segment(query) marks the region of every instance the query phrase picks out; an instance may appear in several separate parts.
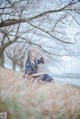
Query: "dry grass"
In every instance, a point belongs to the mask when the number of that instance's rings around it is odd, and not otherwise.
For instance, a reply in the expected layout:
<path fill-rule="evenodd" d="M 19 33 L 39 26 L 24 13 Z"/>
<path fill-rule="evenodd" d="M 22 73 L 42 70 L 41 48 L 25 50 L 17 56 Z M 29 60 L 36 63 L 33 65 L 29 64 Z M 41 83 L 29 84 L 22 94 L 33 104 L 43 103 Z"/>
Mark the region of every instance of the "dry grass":
<path fill-rule="evenodd" d="M 53 83 L 49 83 L 39 82 L 39 84 L 36 80 L 34 83 L 30 80 L 22 79 L 22 75 L 23 74 L 8 70 L 1 69 L 0 67 L 0 112 L 5 111 L 8 113 L 8 119 L 46 119 L 80 119 L 80 88 L 77 88 L 70 85 L 64 85 Z"/>

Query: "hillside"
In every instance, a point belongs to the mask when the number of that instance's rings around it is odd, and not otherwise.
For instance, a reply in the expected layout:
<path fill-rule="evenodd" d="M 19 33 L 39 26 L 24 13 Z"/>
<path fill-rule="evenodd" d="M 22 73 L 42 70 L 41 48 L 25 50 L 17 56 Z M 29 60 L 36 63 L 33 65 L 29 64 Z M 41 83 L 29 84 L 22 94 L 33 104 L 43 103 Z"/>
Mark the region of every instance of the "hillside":
<path fill-rule="evenodd" d="M 5 69 L 4 69 L 0 67 L 0 112 L 7 112 L 8 116 L 7 119 L 80 119 L 80 88 L 74 87 L 70 85 L 64 85 L 56 83 L 47 83 L 41 82 L 39 83 L 35 81 L 34 84 L 31 80 L 23 79 L 22 78 L 22 74 L 20 73 Z"/>

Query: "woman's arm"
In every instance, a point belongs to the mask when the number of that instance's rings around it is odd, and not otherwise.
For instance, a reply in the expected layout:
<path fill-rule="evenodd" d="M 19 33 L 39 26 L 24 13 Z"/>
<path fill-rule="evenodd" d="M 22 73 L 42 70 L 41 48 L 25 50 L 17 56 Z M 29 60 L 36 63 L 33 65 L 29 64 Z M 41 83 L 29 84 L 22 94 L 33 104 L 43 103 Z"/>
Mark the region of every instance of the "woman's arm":
<path fill-rule="evenodd" d="M 37 63 L 40 64 L 40 63 L 44 64 L 44 56 L 37 47 L 36 49 L 36 52 L 41 56 L 40 59 L 37 60 Z"/>
<path fill-rule="evenodd" d="M 44 64 L 44 60 L 42 56 L 40 59 L 37 59 L 37 64 L 41 64 L 40 63 Z"/>
<path fill-rule="evenodd" d="M 44 58 L 46 56 L 44 56 L 42 52 L 41 54 L 41 52 L 37 47 L 36 50 L 41 56 L 42 57 Z"/>

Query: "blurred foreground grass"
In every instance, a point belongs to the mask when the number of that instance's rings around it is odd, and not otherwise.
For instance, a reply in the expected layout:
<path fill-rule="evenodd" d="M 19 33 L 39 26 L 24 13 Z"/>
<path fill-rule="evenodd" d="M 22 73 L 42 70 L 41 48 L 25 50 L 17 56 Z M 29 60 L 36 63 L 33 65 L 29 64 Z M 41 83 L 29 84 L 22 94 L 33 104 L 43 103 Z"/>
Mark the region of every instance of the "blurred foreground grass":
<path fill-rule="evenodd" d="M 7 70 L 0 68 L 0 112 L 7 112 L 8 116 L 7 119 L 80 119 L 80 88 L 75 87 L 70 85 L 63 85 L 55 83 L 46 83 L 42 82 L 38 83 L 38 82 L 33 83 L 31 80 L 21 79 L 22 75 L 21 73 L 17 73 L 13 71 Z"/>

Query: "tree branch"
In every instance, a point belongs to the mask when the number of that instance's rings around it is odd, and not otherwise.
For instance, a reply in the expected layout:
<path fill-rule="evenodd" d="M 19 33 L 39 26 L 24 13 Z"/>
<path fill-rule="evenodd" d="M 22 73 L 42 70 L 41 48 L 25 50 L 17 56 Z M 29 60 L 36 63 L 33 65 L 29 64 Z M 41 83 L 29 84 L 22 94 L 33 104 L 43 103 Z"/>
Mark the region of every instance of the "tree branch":
<path fill-rule="evenodd" d="M 47 34 L 53 38 L 63 43 L 74 44 L 74 43 L 66 41 L 64 41 L 60 39 L 55 36 L 54 36 L 50 33 L 49 32 L 44 30 L 41 28 L 37 26 L 32 24 L 31 22 L 26 22 L 29 24 L 33 27 L 34 27 L 43 32 Z"/>
<path fill-rule="evenodd" d="M 77 2 L 72 3 L 74 2 L 71 2 L 69 3 L 63 7 L 59 9 L 53 10 L 51 10 L 45 11 L 39 14 L 26 19 L 14 19 L 2 21 L 0 24 L 0 27 L 3 27 L 13 25 L 20 23 L 27 22 L 41 17 L 47 14 L 53 13 L 60 12 L 69 6 L 75 4 Z"/>

